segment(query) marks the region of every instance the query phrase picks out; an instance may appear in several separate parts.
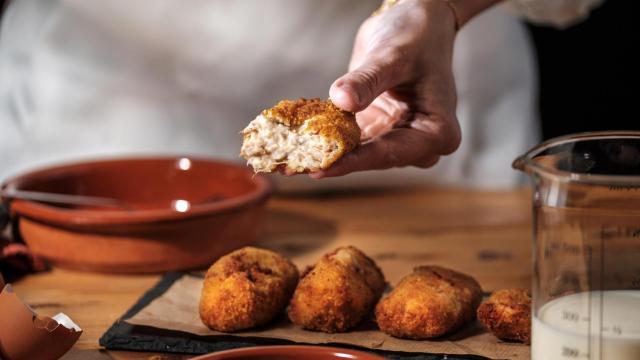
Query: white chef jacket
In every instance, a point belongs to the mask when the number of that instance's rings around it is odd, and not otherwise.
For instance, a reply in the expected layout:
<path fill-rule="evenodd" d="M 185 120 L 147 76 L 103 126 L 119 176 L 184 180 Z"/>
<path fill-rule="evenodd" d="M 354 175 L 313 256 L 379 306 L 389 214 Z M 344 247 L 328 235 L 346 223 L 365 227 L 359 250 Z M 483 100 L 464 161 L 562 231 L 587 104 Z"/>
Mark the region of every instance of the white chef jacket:
<path fill-rule="evenodd" d="M 379 0 L 135 0 L 12 0 L 0 29 L 0 179 L 37 166 L 84 159 L 130 155 L 169 154 L 219 158 L 239 162 L 240 130 L 262 110 L 285 98 L 327 97 L 330 84 L 346 71 L 354 36 L 360 23 L 379 5 Z M 531 40 L 517 17 L 497 6 L 472 20 L 458 33 L 454 54 L 454 70 L 459 98 L 457 111 L 464 136 L 459 150 L 429 170 L 408 168 L 356 173 L 339 178 L 316 181 L 303 176 L 276 180 L 284 191 L 357 186 L 397 186 L 436 183 L 482 187 L 506 187 L 518 184 L 520 176 L 509 167 L 512 159 L 539 141 L 536 107 L 537 77 Z M 534 13 L 537 20 L 564 25 L 584 15 L 584 6 L 566 6 L 562 12 L 556 6 L 530 8 L 534 0 L 520 0 L 510 11 Z M 540 0 L 536 3 L 594 3 L 598 0 Z"/>

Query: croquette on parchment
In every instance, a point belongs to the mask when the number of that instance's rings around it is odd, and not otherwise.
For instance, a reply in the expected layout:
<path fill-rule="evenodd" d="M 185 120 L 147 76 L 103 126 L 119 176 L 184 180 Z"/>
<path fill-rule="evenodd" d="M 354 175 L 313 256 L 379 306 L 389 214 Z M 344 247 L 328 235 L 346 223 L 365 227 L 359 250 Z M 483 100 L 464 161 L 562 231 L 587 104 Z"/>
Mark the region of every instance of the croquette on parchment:
<path fill-rule="evenodd" d="M 290 320 L 294 323 L 306 329 L 331 333 L 348 331 L 361 323 L 364 318 L 370 314 L 383 292 L 386 284 L 382 273 L 373 260 L 353 246 L 339 248 L 323 256 L 314 267 L 309 270 L 302 278 L 293 296 L 288 313 Z"/>
<path fill-rule="evenodd" d="M 389 295 L 380 301 L 376 307 L 376 321 L 383 332 L 398 338 L 417 339 L 429 339 L 439 337 L 452 332 L 474 319 L 477 308 L 482 298 L 482 289 L 475 279 L 467 275 L 452 270 L 437 266 L 421 266 L 415 268 L 413 273 L 404 277 L 392 291 Z"/>
<path fill-rule="evenodd" d="M 211 266 L 205 276 L 199 306 L 201 320 L 210 329 L 223 332 L 231 332 L 255 327 L 268 323 L 284 310 L 298 282 L 299 275 L 297 269 L 293 263 L 279 254 L 269 250 L 250 247 L 245 247 L 222 257 Z"/>
<path fill-rule="evenodd" d="M 478 320 L 490 331 L 501 340 L 522 342 L 528 344 L 531 340 L 531 297 L 528 290 L 524 289 L 507 289 L 494 292 L 490 297 L 481 304 L 477 311 Z"/>

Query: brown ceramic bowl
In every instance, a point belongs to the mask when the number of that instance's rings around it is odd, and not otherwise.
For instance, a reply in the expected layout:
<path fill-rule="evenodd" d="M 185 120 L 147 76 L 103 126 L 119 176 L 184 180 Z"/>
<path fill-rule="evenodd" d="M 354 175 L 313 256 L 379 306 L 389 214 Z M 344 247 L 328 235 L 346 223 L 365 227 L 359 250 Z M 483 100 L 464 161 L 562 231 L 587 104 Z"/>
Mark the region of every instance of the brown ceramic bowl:
<path fill-rule="evenodd" d="M 79 163 L 48 168 L 28 173 L 8 180 L 2 187 L 6 191 L 14 190 L 88 196 L 116 199 L 127 208 L 57 205 L 17 199 L 10 202 L 10 211 L 21 236 L 35 254 L 60 267 L 101 272 L 128 273 L 144 273 L 197 268 L 207 266 L 224 254 L 253 242 L 261 226 L 265 203 L 271 192 L 271 186 L 267 179 L 237 165 L 205 159 L 163 157 L 159 158 L 130 158 Z"/>
<path fill-rule="evenodd" d="M 289 346 L 266 346 L 243 348 L 213 353 L 197 357 L 191 360 L 269 360 L 273 359 L 286 360 L 342 360 L 346 359 L 359 360 L 384 360 L 384 358 L 369 353 L 347 349 L 319 346 L 304 346 L 293 345 Z"/>

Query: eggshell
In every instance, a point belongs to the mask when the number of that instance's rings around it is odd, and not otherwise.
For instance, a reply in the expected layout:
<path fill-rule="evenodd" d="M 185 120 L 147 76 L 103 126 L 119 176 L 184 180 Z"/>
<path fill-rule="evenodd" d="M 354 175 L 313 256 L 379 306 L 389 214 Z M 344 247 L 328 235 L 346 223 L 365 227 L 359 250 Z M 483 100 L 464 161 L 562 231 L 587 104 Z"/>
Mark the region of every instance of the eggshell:
<path fill-rule="evenodd" d="M 76 325 L 64 314 L 58 314 L 53 318 L 37 315 L 29 306 L 22 302 L 14 292 L 10 285 L 5 285 L 0 295 L 0 358 L 4 360 L 54 360 L 59 358 L 69 350 L 81 335 L 82 330 Z"/>

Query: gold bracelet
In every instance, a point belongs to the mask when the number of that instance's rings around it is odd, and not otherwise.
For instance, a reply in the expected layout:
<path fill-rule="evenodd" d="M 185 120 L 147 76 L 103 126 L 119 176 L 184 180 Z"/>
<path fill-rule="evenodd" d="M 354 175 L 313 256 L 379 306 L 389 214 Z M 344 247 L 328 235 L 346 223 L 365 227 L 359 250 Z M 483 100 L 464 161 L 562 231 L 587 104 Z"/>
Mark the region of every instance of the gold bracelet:
<path fill-rule="evenodd" d="M 441 0 L 448 6 L 451 11 L 455 21 L 454 26 L 456 33 L 460 28 L 462 23 L 459 14 L 458 10 L 454 4 L 453 0 Z M 402 0 L 384 0 L 381 5 L 371 16 L 375 16 L 387 10 L 395 5 Z"/>
<path fill-rule="evenodd" d="M 383 1 L 379 8 L 374 11 L 371 16 L 375 16 L 387 10 L 393 6 L 401 0 L 383 0 Z"/>

